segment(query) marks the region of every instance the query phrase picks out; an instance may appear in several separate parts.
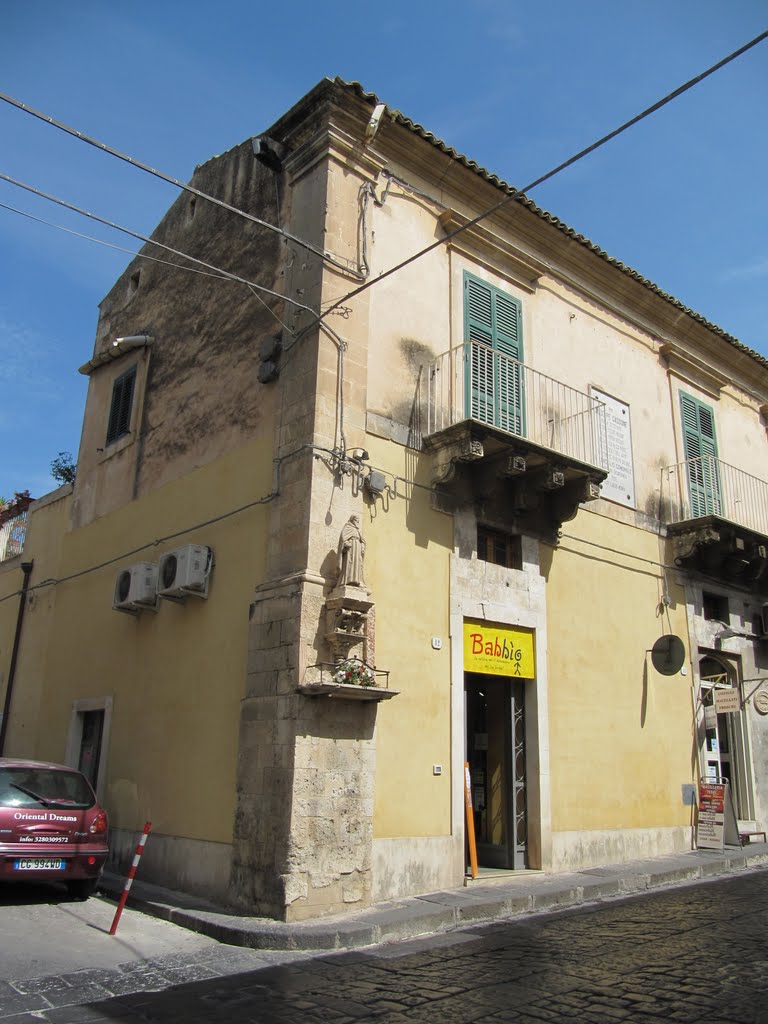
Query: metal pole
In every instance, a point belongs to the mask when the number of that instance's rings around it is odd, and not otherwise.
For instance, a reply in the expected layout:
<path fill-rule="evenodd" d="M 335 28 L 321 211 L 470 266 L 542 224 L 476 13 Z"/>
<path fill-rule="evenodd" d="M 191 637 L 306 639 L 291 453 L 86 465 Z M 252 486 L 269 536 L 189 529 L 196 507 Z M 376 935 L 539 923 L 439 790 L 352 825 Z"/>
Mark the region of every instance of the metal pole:
<path fill-rule="evenodd" d="M 110 936 L 114 936 L 130 890 L 148 835 L 151 829 L 151 822 L 147 822 L 137 845 L 132 865 L 129 871 L 121 897 L 109 932 Z"/>
<path fill-rule="evenodd" d="M 10 709 L 23 621 L 30 578 L 34 562 L 21 562 L 21 568 L 24 575 L 22 585 L 14 639 L 8 675 L 3 711 L 2 722 L 0 726 L 0 756 L 4 751 L 4 746 L 8 726 Z"/>

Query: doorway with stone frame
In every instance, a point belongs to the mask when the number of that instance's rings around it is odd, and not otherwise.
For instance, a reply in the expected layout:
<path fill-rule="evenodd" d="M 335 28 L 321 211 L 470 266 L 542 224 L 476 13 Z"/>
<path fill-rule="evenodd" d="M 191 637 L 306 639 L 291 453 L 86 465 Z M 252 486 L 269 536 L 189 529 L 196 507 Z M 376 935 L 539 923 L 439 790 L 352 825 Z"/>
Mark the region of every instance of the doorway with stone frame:
<path fill-rule="evenodd" d="M 754 817 L 754 802 L 752 790 L 748 739 L 744 708 L 728 713 L 718 712 L 715 704 L 717 691 L 730 691 L 735 688 L 741 695 L 739 667 L 729 659 L 719 658 L 711 654 L 704 654 L 699 661 L 700 694 L 699 698 L 700 712 L 698 723 L 698 740 L 701 780 L 714 783 L 728 782 L 737 819 L 747 821 Z"/>
<path fill-rule="evenodd" d="M 528 868 L 525 718 L 525 680 L 466 672 L 464 685 L 465 705 L 465 757 L 469 770 L 478 861 L 480 867 L 513 870 Z"/>

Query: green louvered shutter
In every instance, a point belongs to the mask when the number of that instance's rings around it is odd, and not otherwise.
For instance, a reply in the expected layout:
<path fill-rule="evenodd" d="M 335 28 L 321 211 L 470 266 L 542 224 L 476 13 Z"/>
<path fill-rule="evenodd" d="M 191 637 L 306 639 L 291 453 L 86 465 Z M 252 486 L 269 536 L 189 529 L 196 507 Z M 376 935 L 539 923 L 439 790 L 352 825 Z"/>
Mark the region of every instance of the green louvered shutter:
<path fill-rule="evenodd" d="M 111 444 L 129 432 L 136 376 L 136 367 L 134 366 L 116 379 L 113 385 L 112 395 L 106 439 L 106 445 Z"/>
<path fill-rule="evenodd" d="M 681 412 L 688 477 L 691 518 L 720 513 L 721 508 L 719 480 L 717 462 L 718 457 L 713 410 L 687 394 L 680 392 Z"/>
<path fill-rule="evenodd" d="M 478 345 L 467 344 L 466 402 L 468 415 L 472 418 L 494 425 L 513 433 L 520 434 L 524 432 L 523 408 L 524 404 L 522 372 L 520 368 L 503 357 L 522 361 L 522 352 L 519 303 L 511 297 L 465 272 L 464 283 L 465 339 Z"/>

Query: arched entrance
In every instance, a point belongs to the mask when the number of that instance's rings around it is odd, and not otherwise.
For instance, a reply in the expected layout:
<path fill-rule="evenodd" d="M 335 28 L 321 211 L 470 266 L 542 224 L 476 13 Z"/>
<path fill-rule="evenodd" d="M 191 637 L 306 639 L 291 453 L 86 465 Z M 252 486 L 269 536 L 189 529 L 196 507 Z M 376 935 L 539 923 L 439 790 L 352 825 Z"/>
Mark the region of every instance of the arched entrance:
<path fill-rule="evenodd" d="M 712 782 L 728 781 L 737 818 L 741 820 L 750 820 L 753 816 L 753 803 L 745 718 L 743 709 L 728 713 L 718 713 L 715 704 L 715 695 L 718 690 L 739 689 L 738 672 L 731 662 L 707 654 L 699 661 L 701 717 L 699 721 L 699 748 L 701 777 L 703 781 Z"/>

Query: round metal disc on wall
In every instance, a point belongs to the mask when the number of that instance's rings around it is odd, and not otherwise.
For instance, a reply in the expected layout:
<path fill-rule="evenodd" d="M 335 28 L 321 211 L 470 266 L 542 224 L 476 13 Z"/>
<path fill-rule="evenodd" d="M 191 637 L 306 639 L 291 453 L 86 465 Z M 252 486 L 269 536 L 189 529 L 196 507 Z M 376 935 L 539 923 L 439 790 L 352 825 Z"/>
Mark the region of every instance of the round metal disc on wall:
<path fill-rule="evenodd" d="M 768 715 L 768 689 L 761 689 L 754 696 L 753 701 L 755 709 L 762 715 Z"/>
<path fill-rule="evenodd" d="M 654 643 L 651 653 L 653 666 L 661 675 L 673 675 L 679 672 L 685 662 L 685 647 L 683 642 L 677 635 L 669 634 L 661 637 Z"/>

